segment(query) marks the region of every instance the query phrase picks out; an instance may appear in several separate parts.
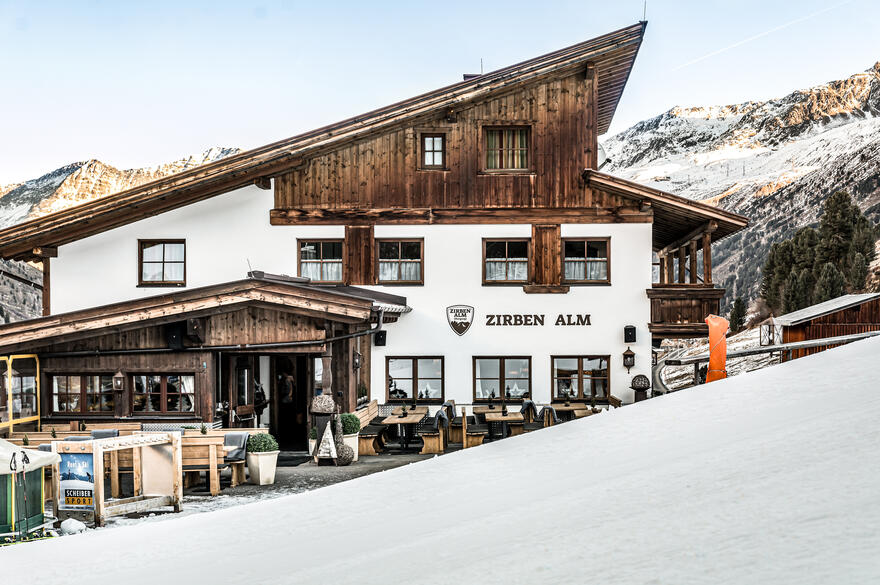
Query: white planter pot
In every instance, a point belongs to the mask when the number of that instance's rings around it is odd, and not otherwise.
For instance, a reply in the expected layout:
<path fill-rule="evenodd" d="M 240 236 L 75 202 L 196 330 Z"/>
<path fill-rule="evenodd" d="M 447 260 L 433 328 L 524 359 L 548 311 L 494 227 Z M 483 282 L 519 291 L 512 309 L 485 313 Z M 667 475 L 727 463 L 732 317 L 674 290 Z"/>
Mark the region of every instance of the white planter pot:
<path fill-rule="evenodd" d="M 355 433 L 353 434 L 343 435 L 343 440 L 344 444 L 348 445 L 353 450 L 354 454 L 353 462 L 358 461 L 358 457 L 359 441 L 359 433 Z"/>
<path fill-rule="evenodd" d="M 277 463 L 277 458 L 280 451 L 265 452 L 247 453 L 246 458 L 248 469 L 250 483 L 258 485 L 268 485 L 274 483 Z"/>

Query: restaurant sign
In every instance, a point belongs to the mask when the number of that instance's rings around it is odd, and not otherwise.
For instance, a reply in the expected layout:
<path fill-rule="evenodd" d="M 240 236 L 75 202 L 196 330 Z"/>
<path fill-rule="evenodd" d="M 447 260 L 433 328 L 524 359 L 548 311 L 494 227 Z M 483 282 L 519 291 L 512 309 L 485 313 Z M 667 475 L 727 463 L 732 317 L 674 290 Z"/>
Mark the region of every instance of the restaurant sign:
<path fill-rule="evenodd" d="M 453 331 L 460 336 L 467 332 L 473 322 L 474 312 L 474 307 L 466 305 L 454 305 L 446 308 L 448 322 Z"/>

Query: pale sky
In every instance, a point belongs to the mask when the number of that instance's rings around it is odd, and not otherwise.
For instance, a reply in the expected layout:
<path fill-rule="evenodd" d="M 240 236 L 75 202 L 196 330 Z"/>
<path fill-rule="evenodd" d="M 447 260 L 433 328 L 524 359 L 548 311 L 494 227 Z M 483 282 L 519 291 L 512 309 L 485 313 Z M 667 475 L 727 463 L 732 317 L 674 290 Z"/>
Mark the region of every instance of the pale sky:
<path fill-rule="evenodd" d="M 493 70 L 633 24 L 642 18 L 643 0 L 590 0 L 397 2 L 149 1 L 0 1 L 0 185 L 35 178 L 64 164 L 94 158 L 124 169 L 166 162 L 216 146 L 256 147 L 458 81 L 463 73 Z M 865 70 L 880 59 L 880 2 L 869 0 L 708 0 L 692 1 L 648 0 L 646 37 L 614 120 L 611 133 L 676 106 L 724 104 L 770 98 Z"/>

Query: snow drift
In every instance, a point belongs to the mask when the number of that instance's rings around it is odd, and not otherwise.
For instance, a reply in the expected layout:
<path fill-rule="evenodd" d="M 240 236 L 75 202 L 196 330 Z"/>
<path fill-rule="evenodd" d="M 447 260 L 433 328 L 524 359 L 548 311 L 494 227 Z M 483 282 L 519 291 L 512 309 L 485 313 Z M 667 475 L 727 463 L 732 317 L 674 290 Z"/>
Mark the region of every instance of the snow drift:
<path fill-rule="evenodd" d="M 310 492 L 215 512 L 98 531 L 0 550 L 0 562 L 10 583 L 30 574 L 42 584 L 69 583 L 73 574 L 86 575 L 89 583 L 392 583 L 396 582 L 447 583 L 866 583 L 880 580 L 880 470 L 876 449 L 880 442 L 880 395 L 875 371 L 880 339 L 870 339 L 798 360 L 555 427 Z"/>

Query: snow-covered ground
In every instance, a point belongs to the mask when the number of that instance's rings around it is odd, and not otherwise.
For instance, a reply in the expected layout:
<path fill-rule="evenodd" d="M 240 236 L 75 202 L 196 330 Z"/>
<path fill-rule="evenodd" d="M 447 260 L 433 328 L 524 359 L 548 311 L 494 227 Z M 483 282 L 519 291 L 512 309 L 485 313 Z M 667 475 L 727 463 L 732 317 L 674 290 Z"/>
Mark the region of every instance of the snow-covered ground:
<path fill-rule="evenodd" d="M 3 578 L 15 583 L 70 584 L 80 574 L 91 584 L 252 583 L 568 583 L 855 584 L 880 582 L 880 468 L 876 449 L 880 443 L 880 396 L 874 365 L 880 352 L 880 339 L 870 339 L 801 359 L 514 438 L 297 495 L 166 521 L 140 524 L 0 549 Z"/>

